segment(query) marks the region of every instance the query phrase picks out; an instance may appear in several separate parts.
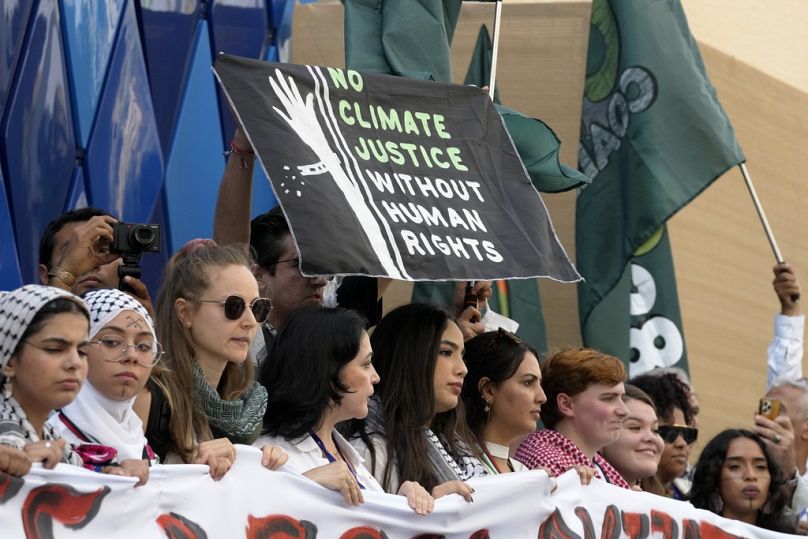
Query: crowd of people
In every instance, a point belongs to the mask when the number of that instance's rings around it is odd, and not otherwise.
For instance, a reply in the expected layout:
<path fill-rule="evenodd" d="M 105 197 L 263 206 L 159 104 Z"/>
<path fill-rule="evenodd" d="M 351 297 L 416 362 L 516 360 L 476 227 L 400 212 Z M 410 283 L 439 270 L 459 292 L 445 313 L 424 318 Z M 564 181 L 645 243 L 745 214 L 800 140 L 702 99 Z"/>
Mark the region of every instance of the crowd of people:
<path fill-rule="evenodd" d="M 723 516 L 777 531 L 796 532 L 808 510 L 808 383 L 802 376 L 803 317 L 799 311 L 799 285 L 789 264 L 776 265 L 774 287 L 782 305 L 769 355 L 768 399 L 778 401 L 780 415 L 756 415 L 749 428 L 727 429 L 706 443 L 693 466 L 690 452 L 698 441 L 698 396 L 684 372 L 660 368 L 629 380 L 622 361 L 593 349 L 569 347 L 542 356 L 514 333 L 505 330 L 485 331 L 486 301 L 491 294 L 490 282 L 473 284 L 479 307 L 464 305 L 465 283 L 459 283 L 452 312 L 436 305 L 412 303 L 382 314 L 381 298 L 389 281 L 378 277 L 305 277 L 299 270 L 300 257 L 283 214 L 278 207 L 249 221 L 253 155 L 242 132 L 238 129 L 219 194 L 214 239 L 190 241 L 169 260 L 155 303 L 139 278 L 118 276 L 119 257 L 109 249 L 115 217 L 91 207 L 68 212 L 50 223 L 40 243 L 40 282 L 0 294 L 0 471 L 23 477 L 35 462 L 50 468 L 61 462 L 102 473 L 136 477 L 139 486 L 149 481 L 149 467 L 167 463 L 206 463 L 214 480 L 226 475 L 236 456 L 235 443 L 259 447 L 265 468 L 296 472 L 342 495 L 346 503 L 358 506 L 367 490 L 402 495 L 416 514 L 429 514 L 436 499 L 453 493 L 473 502 L 470 478 L 540 469 L 555 477 L 573 468 L 584 485 L 596 478 L 616 486 L 683 500 Z"/>

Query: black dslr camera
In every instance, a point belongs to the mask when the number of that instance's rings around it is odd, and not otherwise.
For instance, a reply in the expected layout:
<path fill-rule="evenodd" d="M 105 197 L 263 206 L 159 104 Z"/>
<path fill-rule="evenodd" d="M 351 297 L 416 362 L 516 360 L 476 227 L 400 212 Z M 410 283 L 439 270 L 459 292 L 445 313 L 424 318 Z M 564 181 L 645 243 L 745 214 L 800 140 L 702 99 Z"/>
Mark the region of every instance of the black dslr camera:
<path fill-rule="evenodd" d="M 149 253 L 160 252 L 160 225 L 155 224 L 112 223 L 113 239 L 110 245 L 110 250 L 121 255 L 123 262 L 118 268 L 118 274 L 120 281 L 119 288 L 124 291 L 135 292 L 124 281 L 124 276 L 131 276 L 138 279 L 141 277 L 140 257 L 144 252 Z"/>

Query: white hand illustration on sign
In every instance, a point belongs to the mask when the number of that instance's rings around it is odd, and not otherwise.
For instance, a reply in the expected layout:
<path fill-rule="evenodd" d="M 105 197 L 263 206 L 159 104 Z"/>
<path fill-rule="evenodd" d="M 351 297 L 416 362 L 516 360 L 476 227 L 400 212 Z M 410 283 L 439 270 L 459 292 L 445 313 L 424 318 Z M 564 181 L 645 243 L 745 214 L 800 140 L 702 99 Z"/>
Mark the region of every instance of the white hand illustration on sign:
<path fill-rule="evenodd" d="M 317 168 L 322 165 L 332 177 L 367 234 L 371 246 L 388 276 L 395 278 L 402 278 L 401 272 L 394 262 L 379 225 L 362 195 L 359 187 L 347 175 L 337 155 L 332 151 L 314 107 L 314 95 L 309 93 L 303 98 L 292 77 L 285 78 L 280 70 L 275 69 L 275 78 L 269 77 L 270 85 L 285 110 L 272 106 L 278 115 L 285 120 L 301 139 L 317 156 L 320 161 Z"/>

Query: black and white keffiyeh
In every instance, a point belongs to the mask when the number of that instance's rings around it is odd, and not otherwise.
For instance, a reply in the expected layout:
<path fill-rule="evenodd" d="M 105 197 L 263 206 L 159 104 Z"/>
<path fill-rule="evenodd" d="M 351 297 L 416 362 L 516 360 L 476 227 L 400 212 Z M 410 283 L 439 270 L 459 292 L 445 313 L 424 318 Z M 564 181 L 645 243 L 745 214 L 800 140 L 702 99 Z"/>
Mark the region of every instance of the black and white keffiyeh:
<path fill-rule="evenodd" d="M 89 336 L 91 340 L 113 319 L 124 311 L 133 311 L 144 318 L 152 335 L 156 339 L 156 334 L 153 321 L 142 304 L 131 296 L 117 289 L 98 289 L 87 293 L 83 298 L 90 310 L 90 331 Z"/>
<path fill-rule="evenodd" d="M 38 312 L 48 303 L 58 298 L 65 298 L 74 301 L 86 311 L 86 306 L 80 298 L 69 292 L 58 288 L 42 285 L 26 285 L 20 288 L 5 293 L 0 296 L 0 368 L 5 366 L 17 347 L 25 332 Z"/>
<path fill-rule="evenodd" d="M 135 395 L 126 400 L 113 399 L 99 392 L 88 379 L 73 402 L 62 408 L 62 414 L 85 436 L 99 444 L 114 448 L 117 452 L 117 462 L 127 459 L 141 459 L 147 442 L 143 432 L 142 421 L 133 410 Z M 156 340 L 154 325 L 147 311 L 139 302 L 127 294 L 117 289 L 99 289 L 88 293 L 83 297 L 90 310 L 90 335 L 91 340 L 114 319 L 120 314 L 127 311 L 136 313 L 143 317 L 152 335 Z M 75 445 L 79 445 L 83 443 L 60 416 L 54 414 L 49 421 L 62 435 Z"/>

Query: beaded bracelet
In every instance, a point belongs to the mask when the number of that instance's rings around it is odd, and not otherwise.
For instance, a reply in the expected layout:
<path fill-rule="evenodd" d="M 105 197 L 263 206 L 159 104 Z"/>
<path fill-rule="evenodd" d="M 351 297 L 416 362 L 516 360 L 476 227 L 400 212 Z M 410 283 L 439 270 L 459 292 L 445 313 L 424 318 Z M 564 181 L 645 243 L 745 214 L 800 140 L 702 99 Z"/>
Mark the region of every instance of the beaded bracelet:
<path fill-rule="evenodd" d="M 230 150 L 225 152 L 225 155 L 228 156 L 233 153 L 239 156 L 241 163 L 240 168 L 244 169 L 247 168 L 246 157 L 251 155 L 254 156 L 255 152 L 251 149 L 242 149 L 235 145 L 235 139 L 233 139 L 230 144 Z"/>

